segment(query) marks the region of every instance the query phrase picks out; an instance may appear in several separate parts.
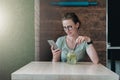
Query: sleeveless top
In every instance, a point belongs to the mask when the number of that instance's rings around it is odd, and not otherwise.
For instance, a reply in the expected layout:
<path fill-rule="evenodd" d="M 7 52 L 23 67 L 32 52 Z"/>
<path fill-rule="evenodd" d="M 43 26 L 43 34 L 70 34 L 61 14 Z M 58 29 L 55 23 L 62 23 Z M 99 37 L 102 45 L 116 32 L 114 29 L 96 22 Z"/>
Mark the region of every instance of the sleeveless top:
<path fill-rule="evenodd" d="M 58 47 L 61 51 L 61 60 L 62 62 L 66 62 L 67 60 L 67 55 L 71 49 L 68 47 L 66 40 L 66 36 L 62 36 L 58 38 L 56 42 L 56 43 Z M 75 51 L 74 51 L 77 57 L 77 62 L 78 62 L 84 59 L 84 58 L 86 54 L 86 49 L 89 45 L 84 41 L 83 43 L 77 45 Z"/>

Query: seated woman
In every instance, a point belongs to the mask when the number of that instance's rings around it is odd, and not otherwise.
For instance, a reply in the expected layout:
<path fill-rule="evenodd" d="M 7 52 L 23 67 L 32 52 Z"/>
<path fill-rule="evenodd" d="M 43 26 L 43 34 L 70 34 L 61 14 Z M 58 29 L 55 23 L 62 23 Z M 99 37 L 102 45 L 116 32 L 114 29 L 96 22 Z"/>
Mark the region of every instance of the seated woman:
<path fill-rule="evenodd" d="M 63 28 L 66 33 L 66 35 L 64 36 L 59 37 L 56 42 L 56 43 L 58 47 L 59 48 L 54 50 L 52 45 L 51 49 L 53 56 L 53 57 L 52 61 L 54 62 L 63 61 L 61 62 L 66 62 L 67 60 L 67 54 L 69 54 L 69 51 L 74 49 L 75 45 L 76 47 L 74 51 L 77 56 L 77 62 L 78 62 L 84 59 L 85 53 L 87 53 L 93 63 L 97 64 L 99 61 L 99 59 L 96 51 L 92 43 L 92 41 L 90 37 L 86 36 L 79 35 L 78 31 L 80 27 L 81 23 L 79 19 L 75 13 L 68 13 L 64 14 L 64 15 L 62 19 L 62 22 Z"/>

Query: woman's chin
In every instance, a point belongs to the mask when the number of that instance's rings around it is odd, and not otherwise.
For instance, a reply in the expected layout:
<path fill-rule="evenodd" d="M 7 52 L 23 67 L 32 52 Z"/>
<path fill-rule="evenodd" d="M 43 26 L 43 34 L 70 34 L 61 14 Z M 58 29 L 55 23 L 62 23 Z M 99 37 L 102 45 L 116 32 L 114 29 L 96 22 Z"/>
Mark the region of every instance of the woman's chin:
<path fill-rule="evenodd" d="M 69 37 L 73 37 L 73 35 L 72 34 L 68 34 Z"/>

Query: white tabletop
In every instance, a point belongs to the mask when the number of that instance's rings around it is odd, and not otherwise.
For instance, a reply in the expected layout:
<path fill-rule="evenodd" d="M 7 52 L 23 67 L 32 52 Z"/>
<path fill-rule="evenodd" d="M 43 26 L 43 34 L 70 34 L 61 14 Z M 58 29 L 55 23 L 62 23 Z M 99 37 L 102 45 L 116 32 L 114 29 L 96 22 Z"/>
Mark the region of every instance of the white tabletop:
<path fill-rule="evenodd" d="M 110 70 L 104 66 L 100 64 L 94 64 L 90 62 L 80 62 L 74 65 L 61 62 L 54 62 L 56 63 L 50 62 L 33 62 L 35 61 L 31 62 L 18 70 L 12 73 L 11 76 L 12 80 L 119 80 L 119 75 L 118 75 Z"/>

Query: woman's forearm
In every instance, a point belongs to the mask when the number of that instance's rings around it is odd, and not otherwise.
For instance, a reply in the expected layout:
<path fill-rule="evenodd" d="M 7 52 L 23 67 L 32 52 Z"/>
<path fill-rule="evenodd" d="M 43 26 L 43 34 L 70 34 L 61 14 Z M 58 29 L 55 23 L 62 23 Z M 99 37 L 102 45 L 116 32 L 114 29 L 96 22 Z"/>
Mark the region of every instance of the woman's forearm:
<path fill-rule="evenodd" d="M 52 62 L 59 62 L 60 60 L 61 59 L 54 58 L 53 57 Z"/>
<path fill-rule="evenodd" d="M 99 62 L 99 58 L 97 53 L 93 45 L 94 44 L 90 44 L 87 49 L 87 53 L 93 63 L 98 64 Z"/>

